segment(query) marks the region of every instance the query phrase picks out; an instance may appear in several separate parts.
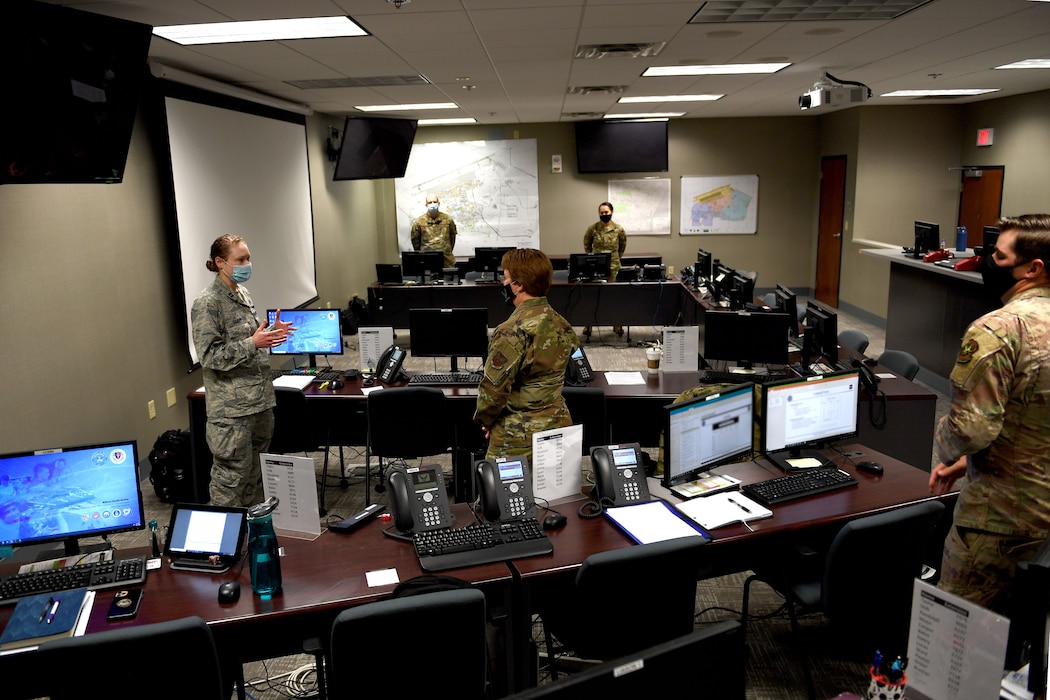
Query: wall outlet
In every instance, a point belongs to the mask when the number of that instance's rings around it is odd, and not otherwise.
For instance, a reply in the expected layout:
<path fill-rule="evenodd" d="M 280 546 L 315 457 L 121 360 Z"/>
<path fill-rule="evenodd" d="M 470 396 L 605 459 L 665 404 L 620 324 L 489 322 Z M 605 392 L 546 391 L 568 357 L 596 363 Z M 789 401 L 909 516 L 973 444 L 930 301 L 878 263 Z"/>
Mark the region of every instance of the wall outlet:
<path fill-rule="evenodd" d="M 167 407 L 170 408 L 175 406 L 177 400 L 176 397 L 176 392 L 174 387 L 168 389 L 166 393 Z"/>
<path fill-rule="evenodd" d="M 326 308 L 329 309 L 331 309 L 331 303 L 329 300 L 326 304 Z"/>
<path fill-rule="evenodd" d="M 149 419 L 151 420 L 155 419 L 157 415 L 155 401 L 150 399 L 147 404 Z"/>

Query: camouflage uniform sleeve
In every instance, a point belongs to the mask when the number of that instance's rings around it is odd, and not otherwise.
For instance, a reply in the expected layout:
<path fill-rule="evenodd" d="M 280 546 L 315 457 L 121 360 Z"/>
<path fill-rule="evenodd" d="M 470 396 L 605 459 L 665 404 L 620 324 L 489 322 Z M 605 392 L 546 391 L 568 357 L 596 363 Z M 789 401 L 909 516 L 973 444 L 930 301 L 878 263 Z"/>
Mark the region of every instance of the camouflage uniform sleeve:
<path fill-rule="evenodd" d="M 410 233 L 410 239 L 413 250 L 419 251 L 421 246 L 422 233 L 418 218 L 413 221 Z"/>
<path fill-rule="evenodd" d="M 448 231 L 449 243 L 449 250 L 454 250 L 457 234 L 458 233 L 455 221 L 450 216 L 449 221 Z"/>
<path fill-rule="evenodd" d="M 622 256 L 626 250 L 627 240 L 626 233 L 625 229 L 621 225 L 618 232 L 618 243 L 619 255 Z"/>
<path fill-rule="evenodd" d="M 238 340 L 229 340 L 220 320 L 222 315 L 215 297 L 209 296 L 196 299 L 191 309 L 191 320 L 193 340 L 199 361 L 202 367 L 218 371 L 227 371 L 235 368 L 255 357 L 257 350 L 251 336 Z"/>
<path fill-rule="evenodd" d="M 588 253 L 592 253 L 593 237 L 594 233 L 593 226 L 587 228 L 584 235 L 583 242 L 584 252 Z"/>
<path fill-rule="evenodd" d="M 1014 375 L 1014 369 L 1008 338 L 1008 330 L 998 318 L 990 318 L 974 324 L 967 331 L 950 378 L 952 386 L 952 403 L 948 415 L 941 419 L 935 437 L 938 459 L 944 464 L 952 464 L 962 456 L 976 453 L 990 445 L 1000 433 Z"/>
<path fill-rule="evenodd" d="M 483 379 L 479 386 L 477 404 L 474 420 L 489 428 L 497 422 L 507 404 L 511 389 L 517 375 L 524 352 L 524 345 L 516 333 L 498 328 L 494 331 L 485 365 Z"/>

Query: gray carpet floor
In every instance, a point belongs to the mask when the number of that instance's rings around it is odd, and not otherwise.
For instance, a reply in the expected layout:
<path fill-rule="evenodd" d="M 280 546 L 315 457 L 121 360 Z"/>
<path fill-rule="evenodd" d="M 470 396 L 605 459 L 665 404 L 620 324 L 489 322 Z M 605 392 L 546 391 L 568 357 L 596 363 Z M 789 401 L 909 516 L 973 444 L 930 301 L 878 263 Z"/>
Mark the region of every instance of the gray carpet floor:
<path fill-rule="evenodd" d="M 796 654 L 797 641 L 793 639 L 786 613 L 782 609 L 783 599 L 763 583 L 753 585 L 749 627 L 746 688 L 748 700 L 793 700 L 806 697 Z M 866 693 L 869 651 L 859 657 L 846 652 L 827 631 L 827 622 L 819 613 L 802 619 L 802 641 L 810 651 L 818 697 L 831 698 L 843 692 Z M 315 681 L 311 656 L 299 655 L 245 665 L 250 695 L 258 700 L 310 696 Z M 609 328 L 596 328 L 584 347 L 595 370 L 645 370 L 645 342 L 658 338 L 658 328 L 636 326 L 621 338 Z M 698 582 L 696 626 L 704 626 L 723 619 L 739 619 L 744 580 L 750 571 Z M 327 503 L 331 519 L 340 519 L 364 507 L 363 447 L 344 447 L 344 458 L 349 467 L 348 488 L 340 488 L 338 474 L 329 475 Z M 871 340 L 867 355 L 878 357 L 884 346 L 884 332 L 879 328 L 840 313 L 839 327 L 863 330 Z M 148 518 L 167 523 L 171 506 L 158 501 L 147 482 L 143 483 Z M 345 354 L 328 358 L 337 369 L 358 366 L 356 336 L 348 336 Z M 145 546 L 148 540 L 143 532 L 114 536 L 116 546 Z M 434 359 L 410 358 L 405 368 L 415 371 L 436 369 Z M 320 482 L 323 453 L 313 453 Z M 946 397 L 939 397 L 938 416 L 947 409 Z M 407 336 L 398 335 L 399 344 L 411 346 Z M 533 635 L 542 648 L 542 630 Z M 334 463 L 338 469 L 339 452 L 333 449 Z M 373 499 L 383 502 L 386 494 L 376 494 Z"/>

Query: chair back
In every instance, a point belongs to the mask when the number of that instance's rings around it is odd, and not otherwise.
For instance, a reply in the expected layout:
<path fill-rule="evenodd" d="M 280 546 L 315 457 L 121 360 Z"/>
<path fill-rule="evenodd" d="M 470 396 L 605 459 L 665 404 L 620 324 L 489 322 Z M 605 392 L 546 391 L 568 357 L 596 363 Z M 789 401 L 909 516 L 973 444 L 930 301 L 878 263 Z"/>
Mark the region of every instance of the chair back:
<path fill-rule="evenodd" d="M 268 451 L 281 454 L 310 451 L 316 449 L 319 443 L 313 438 L 313 422 L 310 415 L 306 398 L 302 390 L 292 387 L 275 387 L 276 405 L 274 409 L 274 428 Z"/>
<path fill-rule="evenodd" d="M 459 589 L 388 599 L 347 609 L 337 616 L 332 626 L 329 650 L 329 698 L 347 698 L 360 694 L 366 678 L 386 684 L 394 697 L 435 697 L 482 698 L 486 697 L 488 678 L 488 660 L 486 648 L 486 611 L 484 594 L 476 589 Z M 416 653 L 428 662 L 420 664 L 407 662 Z"/>
<path fill-rule="evenodd" d="M 839 333 L 837 338 L 839 345 L 853 350 L 861 354 L 863 354 L 869 345 L 869 340 L 866 334 L 861 331 L 853 329 L 846 329 Z"/>
<path fill-rule="evenodd" d="M 693 630 L 696 590 L 704 538 L 686 537 L 657 543 L 641 545 L 595 554 L 585 560 L 576 577 L 574 604 L 573 647 L 578 655 L 586 658 L 611 659 L 659 644 L 689 633 Z M 652 605 L 643 604 L 644 599 L 653 601 Z"/>
<path fill-rule="evenodd" d="M 52 700 L 89 697 L 101 689 L 90 687 L 100 670 L 104 670 L 103 683 L 117 694 L 125 693 L 184 698 L 223 699 L 223 688 L 216 649 L 210 629 L 200 617 L 188 617 L 167 622 L 131 626 L 48 642 L 39 648 L 41 668 L 55 669 L 42 681 Z M 167 670 L 161 666 L 161 662 L 172 662 Z"/>
<path fill-rule="evenodd" d="M 861 643 L 867 638 L 871 643 L 884 644 L 882 650 L 896 649 L 895 653 L 904 653 L 907 640 L 914 581 L 921 573 L 930 536 L 945 507 L 939 500 L 926 502 L 854 520 L 843 526 L 830 545 L 824 571 L 821 594 L 823 611 L 836 627 Z"/>
<path fill-rule="evenodd" d="M 895 350 L 887 350 L 878 357 L 879 364 L 883 365 L 895 373 L 904 377 L 910 381 L 914 380 L 920 368 L 920 364 L 915 356 L 905 351 Z"/>
<path fill-rule="evenodd" d="M 593 387 L 577 387 L 565 386 L 562 392 L 574 424 L 581 424 L 583 428 L 583 439 L 582 454 L 588 455 L 591 447 L 608 444 L 608 426 L 606 418 L 606 400 L 604 389 Z"/>
<path fill-rule="evenodd" d="M 367 399 L 368 445 L 372 455 L 384 458 L 411 458 L 441 454 L 450 449 L 455 444 L 455 429 L 444 393 L 438 387 L 408 386 L 383 389 L 369 394 Z"/>

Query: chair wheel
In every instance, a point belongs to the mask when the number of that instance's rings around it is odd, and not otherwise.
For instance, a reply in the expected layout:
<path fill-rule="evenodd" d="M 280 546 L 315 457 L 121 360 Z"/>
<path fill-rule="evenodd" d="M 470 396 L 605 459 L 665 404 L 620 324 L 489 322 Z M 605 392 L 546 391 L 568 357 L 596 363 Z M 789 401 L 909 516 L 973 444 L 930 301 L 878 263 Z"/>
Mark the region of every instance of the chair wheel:
<path fill-rule="evenodd" d="M 386 485 L 381 483 L 379 483 L 375 485 L 374 490 L 378 493 L 384 493 L 386 490 Z"/>

